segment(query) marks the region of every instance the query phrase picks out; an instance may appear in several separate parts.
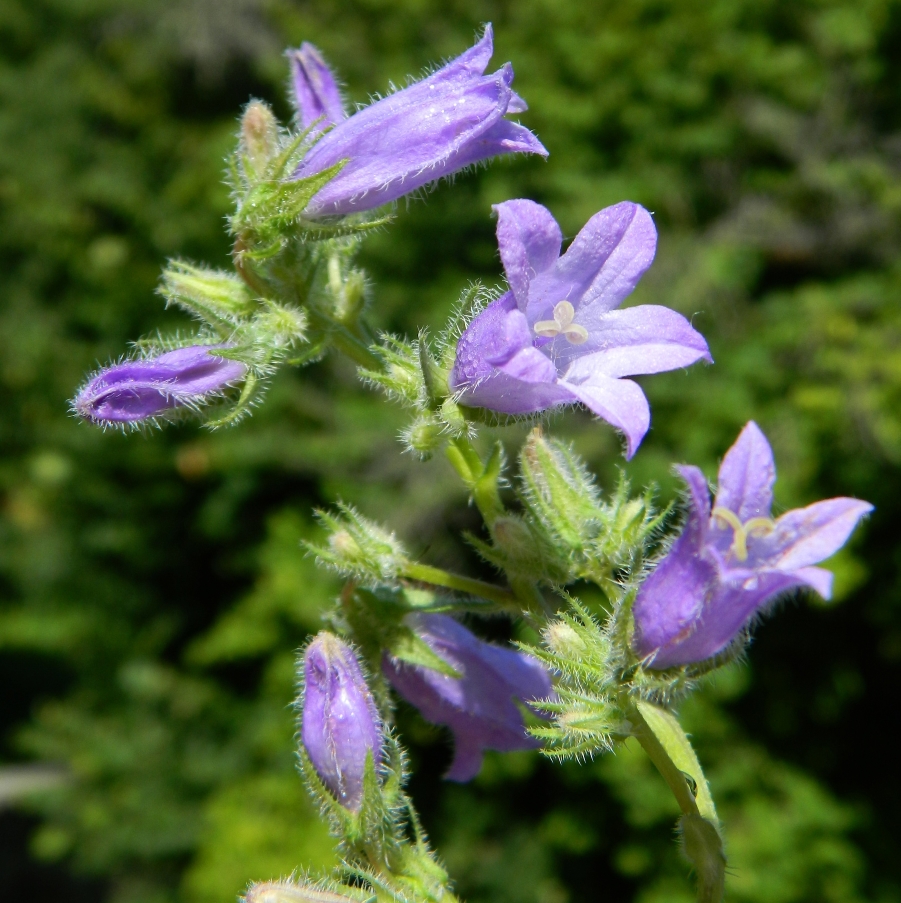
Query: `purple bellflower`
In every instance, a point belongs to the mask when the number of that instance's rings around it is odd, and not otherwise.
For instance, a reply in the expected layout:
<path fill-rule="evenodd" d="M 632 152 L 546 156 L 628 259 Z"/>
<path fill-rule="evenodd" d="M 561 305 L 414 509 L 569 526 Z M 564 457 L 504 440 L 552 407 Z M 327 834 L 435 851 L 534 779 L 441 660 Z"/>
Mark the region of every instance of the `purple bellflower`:
<path fill-rule="evenodd" d="M 627 459 L 632 457 L 650 425 L 650 411 L 641 387 L 623 376 L 656 373 L 683 367 L 702 359 L 711 361 L 706 341 L 683 316 L 664 306 L 650 305 L 614 310 L 633 290 L 654 258 L 657 232 L 648 211 L 629 201 L 604 209 L 589 220 L 561 257 L 562 232 L 547 208 L 528 200 L 513 200 L 496 205 L 498 245 L 510 290 L 476 316 L 461 336 L 449 385 L 462 404 L 514 415 L 538 412 L 565 403 L 580 402 L 625 434 Z"/>
<path fill-rule="evenodd" d="M 225 347 L 218 345 L 198 345 L 178 349 L 153 358 L 124 361 L 104 369 L 90 379 L 78 393 L 72 404 L 74 412 L 91 422 L 103 424 L 134 423 L 149 419 L 172 409 L 185 407 L 194 408 L 216 396 L 229 386 L 243 378 L 247 369 L 245 364 L 210 353 Z"/>
<path fill-rule="evenodd" d="M 494 156 L 511 153 L 536 153 L 546 157 L 548 151 L 528 129 L 503 117 L 528 109 L 523 100 L 512 90 L 513 70 L 509 62 L 492 75 L 483 75 L 494 49 L 490 24 L 477 44 L 430 76 L 345 117 L 336 83 L 315 48 L 305 44 L 293 59 L 296 97 L 302 124 L 309 124 L 321 117 L 334 127 L 313 144 L 293 176 L 297 178 L 312 176 L 346 160 L 340 172 L 314 196 L 306 211 L 308 216 L 337 215 L 369 210 L 398 198 L 436 180 Z"/>
<path fill-rule="evenodd" d="M 485 748 L 507 752 L 540 747 L 540 743 L 528 736 L 521 713 L 513 698 L 527 703 L 554 695 L 551 680 L 543 666 L 533 657 L 484 642 L 448 615 L 414 613 L 404 620 L 433 651 L 461 676 L 454 677 L 423 666 L 405 662 L 386 654 L 383 660 L 383 672 L 396 691 L 419 710 L 427 721 L 449 727 L 454 734 L 455 750 L 453 761 L 446 777 L 452 781 L 467 782 L 479 773 Z"/>
<path fill-rule="evenodd" d="M 293 93 L 300 127 L 305 130 L 311 128 L 315 123 L 318 131 L 338 125 L 347 118 L 343 99 L 333 74 L 316 47 L 306 41 L 299 49 L 287 51 L 287 55 L 291 68 Z"/>
<path fill-rule="evenodd" d="M 702 661 L 720 652 L 777 596 L 796 587 L 810 587 L 828 600 L 831 592 L 832 573 L 815 565 L 841 549 L 860 519 L 874 508 L 869 503 L 850 498 L 835 498 L 790 511 L 773 520 L 771 512 L 775 467 L 769 442 L 756 424 L 749 421 L 721 463 L 716 498 L 711 509 L 707 482 L 699 468 L 685 465 L 677 469 L 689 486 L 689 509 L 685 527 L 670 550 L 641 585 L 633 608 L 635 623 L 633 649 L 656 669 Z"/>
<path fill-rule="evenodd" d="M 345 808 L 355 812 L 360 808 L 367 757 L 371 752 L 376 768 L 381 764 L 383 747 L 381 723 L 375 703 L 366 683 L 356 656 L 349 646 L 329 632 L 321 632 L 311 641 L 304 654 L 304 686 L 301 725 L 301 740 L 308 756 L 322 782 Z"/>

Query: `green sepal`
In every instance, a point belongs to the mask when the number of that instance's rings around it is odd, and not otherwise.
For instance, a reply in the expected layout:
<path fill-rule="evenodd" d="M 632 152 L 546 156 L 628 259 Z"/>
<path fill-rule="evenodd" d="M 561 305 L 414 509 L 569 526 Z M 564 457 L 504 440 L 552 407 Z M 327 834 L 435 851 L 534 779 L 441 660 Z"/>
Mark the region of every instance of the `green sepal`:
<path fill-rule="evenodd" d="M 410 664 L 428 668 L 450 677 L 460 679 L 463 675 L 432 650 L 425 641 L 409 628 L 403 627 L 395 636 L 388 650 L 393 657 Z"/>
<path fill-rule="evenodd" d="M 421 331 L 417 342 L 419 355 L 419 362 L 429 406 L 433 410 L 438 410 L 447 398 L 449 394 L 448 383 L 449 371 L 439 366 L 429 350 L 426 331 Z"/>

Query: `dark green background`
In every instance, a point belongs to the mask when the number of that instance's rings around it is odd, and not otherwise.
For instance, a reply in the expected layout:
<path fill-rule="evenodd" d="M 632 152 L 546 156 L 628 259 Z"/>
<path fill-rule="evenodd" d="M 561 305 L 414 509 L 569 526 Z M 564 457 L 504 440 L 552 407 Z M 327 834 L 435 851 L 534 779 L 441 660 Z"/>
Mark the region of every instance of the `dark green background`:
<path fill-rule="evenodd" d="M 341 497 L 395 528 L 425 560 L 491 576 L 457 537 L 478 524 L 447 464 L 415 462 L 396 441 L 403 417 L 336 359 L 278 377 L 254 419 L 216 435 L 185 425 L 143 435 L 103 434 L 68 417 L 66 403 L 87 370 L 120 354 L 142 333 L 188 325 L 153 294 L 160 267 L 169 255 L 226 266 L 228 196 L 219 180 L 244 102 L 262 96 L 286 118 L 284 46 L 312 39 L 339 70 L 355 103 L 466 47 L 482 21 L 495 22 L 498 64 L 511 59 L 531 110 L 522 117 L 552 152 L 549 160 L 500 161 L 399 210 L 395 226 L 369 240 L 363 257 L 373 280 L 373 318 L 393 330 L 437 329 L 470 279 L 500 280 L 490 204 L 524 195 L 548 204 L 569 237 L 601 206 L 629 198 L 654 210 L 661 235 L 657 261 L 634 298 L 679 308 L 708 337 L 717 365 L 643 379 L 653 407 L 653 428 L 628 471 L 637 483 L 656 480 L 665 499 L 676 491 L 671 462 L 702 463 L 709 475 L 743 423 L 753 416 L 772 439 L 780 470 L 776 502 L 783 509 L 838 494 L 873 500 L 878 511 L 836 560 L 837 604 L 792 599 L 761 628 L 746 663 L 716 677 L 684 710 L 725 820 L 730 858 L 729 900 L 753 903 L 901 900 L 899 760 L 894 736 L 901 651 L 897 530 L 901 507 L 901 2 L 897 0 L 520 0 L 516 2 L 206 0 L 1 0 L 0 17 L 0 763 L 5 769 L 38 760 L 65 767 L 65 784 L 0 803 L 0 878 L 4 899 L 32 902 L 203 903 L 234 900 L 250 881 L 329 864 L 332 849 L 292 768 L 292 657 L 336 589 L 297 548 L 313 531 L 308 512 Z M 411 790 L 464 898 L 499 903 L 691 900 L 690 886 L 672 838 L 675 807 L 637 750 L 565 768 L 528 755 L 491 756 L 474 785 L 444 784 L 448 738 L 402 708 L 400 725 L 416 771 Z M 551 420 L 552 431 L 570 437 L 606 481 L 622 463 L 619 442 L 607 426 L 573 414 Z"/>

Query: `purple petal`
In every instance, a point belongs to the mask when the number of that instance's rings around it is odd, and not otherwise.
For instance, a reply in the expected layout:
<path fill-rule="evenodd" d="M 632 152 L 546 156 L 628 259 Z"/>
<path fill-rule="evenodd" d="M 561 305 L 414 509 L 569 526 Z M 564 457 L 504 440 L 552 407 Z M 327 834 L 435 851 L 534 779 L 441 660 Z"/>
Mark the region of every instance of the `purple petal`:
<path fill-rule="evenodd" d="M 817 567 L 803 567 L 795 570 L 794 574 L 808 586 L 818 593 L 822 598 L 827 600 L 831 598 L 832 587 L 834 576 L 829 570 Z"/>
<path fill-rule="evenodd" d="M 512 92 L 510 100 L 507 109 L 507 114 L 515 114 L 527 111 L 528 110 L 528 106 L 524 99 L 515 92 Z"/>
<path fill-rule="evenodd" d="M 777 520 L 774 540 L 778 550 L 778 557 L 771 565 L 783 570 L 797 570 L 817 563 L 829 557 L 842 547 L 861 518 L 873 510 L 873 506 L 869 503 L 850 498 L 837 498 L 819 502 L 804 508 L 790 511 Z"/>
<path fill-rule="evenodd" d="M 458 342 L 455 362 L 449 385 L 454 389 L 459 389 L 490 376 L 495 370 L 494 361 L 506 361 L 518 350 L 531 344 L 531 335 L 526 323 L 526 333 L 522 341 L 516 344 L 514 331 L 516 320 L 510 317 L 511 312 L 516 312 L 516 303 L 512 292 L 507 292 L 500 298 L 491 303 L 472 320 Z"/>
<path fill-rule="evenodd" d="M 594 371 L 612 377 L 657 373 L 686 367 L 702 359 L 712 362 L 706 341 L 681 314 L 663 306 L 644 305 L 621 310 L 598 312 L 596 308 L 588 310 L 587 315 L 580 310 L 573 321 L 588 330 L 588 340 L 581 345 L 572 345 L 563 335 L 555 338 L 551 354 L 559 368 L 563 369 L 569 361 L 579 358 Z"/>
<path fill-rule="evenodd" d="M 648 429 L 650 422 L 650 412 L 646 397 L 638 384 L 630 380 L 616 379 L 597 373 L 591 373 L 586 380 L 578 384 L 571 381 L 569 374 L 558 382 L 594 413 L 624 433 L 626 440 L 626 458 L 631 459 Z"/>
<path fill-rule="evenodd" d="M 488 378 L 463 389 L 458 398 L 460 404 L 472 407 L 481 407 L 504 414 L 521 415 L 544 411 L 557 406 L 574 402 L 578 400 L 571 388 L 558 382 L 550 382 L 544 383 L 521 380 L 496 369 Z"/>
<path fill-rule="evenodd" d="M 633 607 L 635 629 L 633 647 L 639 656 L 646 657 L 664 647 L 678 642 L 689 634 L 702 611 L 704 600 L 711 595 L 716 585 L 717 573 L 715 562 L 703 556 L 710 506 L 706 478 L 697 467 L 683 466 L 676 469 L 689 485 L 689 504 L 683 529 L 670 550 L 642 583 Z M 658 667 L 656 655 L 652 666 Z"/>
<path fill-rule="evenodd" d="M 287 51 L 291 69 L 294 98 L 300 127 L 306 129 L 319 119 L 318 131 L 336 125 L 346 118 L 344 103 L 332 72 L 315 46 L 305 41 L 299 49 Z"/>
<path fill-rule="evenodd" d="M 769 518 L 772 504 L 772 489 L 776 476 L 772 450 L 765 436 L 755 422 L 749 421 L 733 445 L 726 454 L 719 469 L 716 505 L 733 511 L 742 523 L 754 517 Z"/>
<path fill-rule="evenodd" d="M 497 231 L 498 246 L 508 282 L 516 298 L 520 310 L 525 310 L 528 303 L 530 281 L 538 274 L 552 268 L 558 259 L 562 243 L 562 234 L 557 223 L 546 208 L 530 200 L 512 200 L 493 206 L 498 216 Z"/>
<path fill-rule="evenodd" d="M 706 601 L 702 614 L 686 637 L 662 648 L 654 658 L 653 668 L 663 668 L 697 662 L 711 657 L 724 650 L 748 623 L 754 615 L 783 593 L 808 584 L 808 575 L 804 572 L 763 571 L 765 572 L 735 571 L 731 580 L 721 583 L 713 596 Z"/>
<path fill-rule="evenodd" d="M 554 383 L 557 378 L 557 371 L 555 365 L 544 353 L 533 347 L 523 348 L 505 363 L 498 366 L 500 371 L 509 376 L 527 383 Z"/>
<path fill-rule="evenodd" d="M 615 308 L 631 293 L 653 260 L 656 248 L 656 229 L 648 212 L 638 204 L 623 202 L 600 211 L 589 220 L 557 263 L 553 270 L 532 280 L 527 314 L 531 322 L 550 318 L 554 307 L 560 300 L 569 300 L 579 312 L 596 306 L 600 312 Z"/>

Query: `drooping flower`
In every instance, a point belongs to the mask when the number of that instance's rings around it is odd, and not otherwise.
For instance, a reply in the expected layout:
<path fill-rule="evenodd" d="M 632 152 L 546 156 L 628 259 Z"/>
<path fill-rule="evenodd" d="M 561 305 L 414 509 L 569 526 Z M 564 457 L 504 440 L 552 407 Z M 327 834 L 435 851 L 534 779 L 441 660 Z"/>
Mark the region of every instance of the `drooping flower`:
<path fill-rule="evenodd" d="M 396 199 L 438 179 L 489 158 L 507 153 L 535 153 L 546 156 L 548 152 L 528 129 L 503 117 L 526 110 L 526 105 L 512 89 L 513 71 L 509 62 L 492 75 L 483 75 L 494 48 L 490 24 L 476 45 L 428 77 L 378 101 L 345 118 L 334 81 L 318 54 L 306 53 L 297 94 L 302 122 L 311 122 L 323 113 L 335 126 L 312 145 L 293 177 L 310 177 L 346 160 L 340 172 L 314 196 L 305 213 L 309 216 L 344 214 L 369 210 Z"/>
<path fill-rule="evenodd" d="M 459 394 L 459 403 L 514 415 L 535 412 L 578 401 L 625 434 L 627 459 L 632 457 L 648 428 L 651 414 L 641 387 L 624 376 L 657 373 L 690 365 L 700 359 L 711 361 L 706 341 L 683 316 L 664 306 L 646 305 L 614 310 L 633 290 L 654 258 L 657 232 L 647 210 L 629 201 L 606 208 L 591 218 L 561 257 L 562 231 L 547 209 L 530 200 L 513 200 L 496 205 L 498 246 L 510 289 L 473 319 L 459 340 L 449 386 Z"/>
<path fill-rule="evenodd" d="M 773 599 L 791 589 L 808 586 L 828 600 L 831 592 L 832 573 L 816 566 L 843 546 L 859 520 L 874 508 L 869 503 L 851 498 L 834 498 L 787 512 L 774 521 L 771 512 L 775 468 L 771 448 L 757 424 L 749 421 L 720 466 L 717 494 L 712 509 L 706 480 L 699 469 L 690 465 L 676 468 L 689 487 L 689 510 L 685 527 L 671 549 L 642 583 L 633 608 L 635 623 L 633 649 L 656 669 L 702 661 L 724 650 Z"/>
<path fill-rule="evenodd" d="M 322 631 L 309 643 L 304 656 L 304 683 L 301 724 L 301 740 L 308 756 L 322 782 L 345 808 L 356 811 L 361 805 L 367 758 L 371 753 L 375 767 L 381 763 L 383 747 L 381 723 L 375 703 L 363 676 L 358 660 L 351 648 L 331 633 Z"/>
<path fill-rule="evenodd" d="M 315 46 L 306 41 L 299 49 L 288 50 L 286 54 L 291 66 L 293 97 L 297 111 L 299 124 L 302 129 L 309 129 L 315 122 L 319 131 L 337 125 L 347 118 L 342 96 L 332 72 Z"/>
<path fill-rule="evenodd" d="M 244 377 L 247 367 L 242 363 L 213 353 L 225 347 L 220 345 L 198 345 L 178 349 L 152 358 L 126 361 L 101 370 L 86 383 L 72 402 L 73 411 L 85 419 L 99 424 L 134 423 L 149 419 L 172 409 L 197 406 L 208 401 Z"/>
<path fill-rule="evenodd" d="M 512 751 L 536 748 L 541 745 L 527 734 L 522 714 L 513 699 L 526 703 L 547 698 L 553 694 L 550 677 L 542 665 L 531 656 L 483 642 L 451 617 L 437 614 L 412 614 L 404 620 L 424 642 L 460 676 L 454 677 L 421 665 L 408 663 L 386 654 L 383 659 L 383 672 L 397 692 L 420 711 L 427 721 L 449 727 L 454 734 L 455 748 L 453 761 L 446 778 L 461 782 L 470 781 L 480 770 L 484 750 Z"/>

